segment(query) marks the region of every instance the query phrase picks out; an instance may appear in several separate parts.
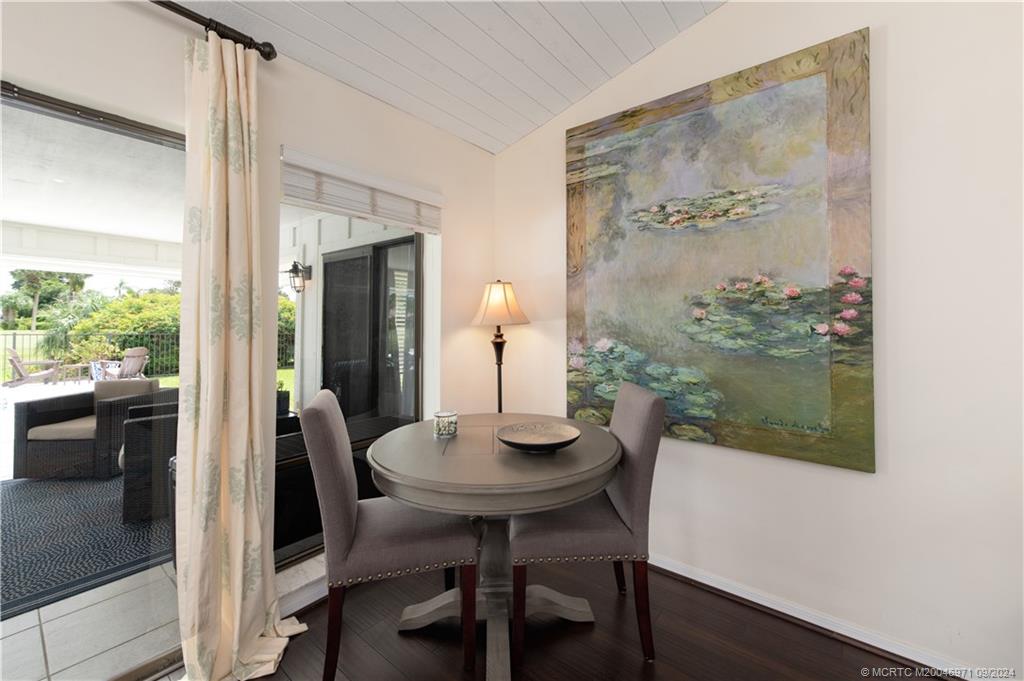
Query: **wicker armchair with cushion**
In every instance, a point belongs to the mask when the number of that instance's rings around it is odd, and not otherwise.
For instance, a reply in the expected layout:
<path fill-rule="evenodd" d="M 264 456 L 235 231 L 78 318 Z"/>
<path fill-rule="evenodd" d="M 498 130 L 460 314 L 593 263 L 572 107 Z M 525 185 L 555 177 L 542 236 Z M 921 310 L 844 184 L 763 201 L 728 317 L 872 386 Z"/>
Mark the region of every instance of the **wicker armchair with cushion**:
<path fill-rule="evenodd" d="M 178 404 L 155 404 L 130 409 L 128 418 L 124 423 L 124 443 L 119 463 L 124 476 L 122 511 L 122 519 L 125 523 L 159 519 L 167 516 L 171 509 L 168 479 L 168 462 L 175 456 L 177 443 Z M 302 440 L 298 417 L 282 416 L 277 418 L 276 430 L 278 454 L 291 454 L 289 446 Z M 310 477 L 309 493 L 312 493 L 312 481 Z M 305 454 L 304 445 L 298 453 Z"/>
<path fill-rule="evenodd" d="M 124 442 L 124 422 L 128 419 L 130 410 L 135 407 L 174 403 L 178 403 L 178 388 L 159 388 L 159 381 L 155 379 L 136 380 L 114 380 L 95 383 L 94 390 L 97 402 L 97 413 L 105 416 L 101 424 L 98 419 L 97 438 L 97 445 L 107 458 L 107 466 L 112 476 L 121 472 L 118 463 L 118 456 Z"/>
<path fill-rule="evenodd" d="M 126 523 L 161 518 L 168 514 L 170 506 L 168 496 L 168 462 L 175 454 L 177 438 L 178 403 L 169 403 L 130 408 L 128 418 L 124 423 L 124 443 L 119 455 L 119 465 L 123 473 L 122 521 Z"/>
<path fill-rule="evenodd" d="M 159 389 L 157 380 L 97 382 L 93 391 L 15 404 L 14 452 L 14 478 L 58 478 L 81 477 L 108 478 L 118 473 L 117 452 L 123 440 L 123 424 L 130 406 L 177 400 L 177 389 Z"/>

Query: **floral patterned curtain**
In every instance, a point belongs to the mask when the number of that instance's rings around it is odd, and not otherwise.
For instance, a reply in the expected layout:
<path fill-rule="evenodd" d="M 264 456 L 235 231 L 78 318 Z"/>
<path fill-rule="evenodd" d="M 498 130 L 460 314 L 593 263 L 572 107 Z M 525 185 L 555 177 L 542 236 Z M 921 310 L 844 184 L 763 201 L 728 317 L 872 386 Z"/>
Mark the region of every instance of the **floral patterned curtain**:
<path fill-rule="evenodd" d="M 187 46 L 186 215 L 183 262 L 181 325 L 181 390 L 177 453 L 177 580 L 182 646 L 188 681 L 255 678 L 273 673 L 287 644 L 287 637 L 306 629 L 293 618 L 280 620 L 274 578 L 273 545 L 273 414 L 263 409 L 270 386 L 263 379 L 265 329 L 261 329 L 259 222 L 258 218 L 256 53 L 210 33 L 207 41 L 190 39 Z"/>

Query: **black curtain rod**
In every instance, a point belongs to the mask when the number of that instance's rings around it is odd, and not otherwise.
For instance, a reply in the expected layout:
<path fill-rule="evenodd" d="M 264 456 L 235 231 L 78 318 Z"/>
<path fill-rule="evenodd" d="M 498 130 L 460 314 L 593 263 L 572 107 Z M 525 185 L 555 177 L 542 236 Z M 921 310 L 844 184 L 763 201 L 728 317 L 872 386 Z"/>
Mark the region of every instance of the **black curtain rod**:
<path fill-rule="evenodd" d="M 174 2 L 159 0 L 151 0 L 152 3 L 204 27 L 204 31 L 213 31 L 221 37 L 242 45 L 247 48 L 256 50 L 267 61 L 273 60 L 277 55 L 275 47 L 269 42 L 257 42 L 254 38 L 211 18 L 205 17 L 185 7 Z"/>
<path fill-rule="evenodd" d="M 5 105 L 9 105 L 14 107 L 112 132 L 134 138 L 181 150 L 185 149 L 185 138 L 183 134 L 63 100 L 41 93 L 24 89 L 8 81 L 0 81 L 0 97 Z"/>

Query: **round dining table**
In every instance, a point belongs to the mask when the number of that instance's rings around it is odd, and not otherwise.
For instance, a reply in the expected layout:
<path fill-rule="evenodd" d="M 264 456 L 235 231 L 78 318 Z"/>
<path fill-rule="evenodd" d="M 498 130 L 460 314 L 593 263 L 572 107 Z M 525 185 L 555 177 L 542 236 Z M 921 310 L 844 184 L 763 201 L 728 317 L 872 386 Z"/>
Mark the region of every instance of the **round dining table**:
<path fill-rule="evenodd" d="M 433 421 L 422 421 L 393 430 L 375 441 L 366 454 L 376 486 L 386 495 L 400 502 L 425 510 L 468 516 L 481 530 L 477 594 L 477 616 L 487 620 L 486 677 L 489 681 L 510 679 L 509 623 L 512 591 L 512 567 L 509 528 L 510 516 L 548 510 L 570 505 L 602 491 L 615 475 L 622 450 L 616 437 L 596 425 L 551 416 L 519 413 L 458 415 L 458 435 L 445 439 L 433 437 Z M 580 431 L 580 438 L 566 447 L 553 452 L 528 452 L 511 448 L 497 440 L 496 431 L 503 426 L 526 422 L 552 422 L 572 425 Z M 526 614 L 545 612 L 576 622 L 593 622 L 593 614 L 586 599 L 568 596 L 542 585 L 530 585 L 526 593 Z M 417 629 L 444 618 L 460 615 L 460 591 L 456 587 L 431 599 L 405 608 L 398 626 L 399 630 Z"/>

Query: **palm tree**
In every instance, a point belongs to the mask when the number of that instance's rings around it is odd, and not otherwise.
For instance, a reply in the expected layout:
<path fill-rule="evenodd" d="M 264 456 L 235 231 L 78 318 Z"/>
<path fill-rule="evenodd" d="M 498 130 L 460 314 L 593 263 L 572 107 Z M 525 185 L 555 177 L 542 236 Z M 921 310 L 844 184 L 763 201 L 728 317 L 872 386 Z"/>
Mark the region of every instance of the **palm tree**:
<path fill-rule="evenodd" d="M 121 279 L 115 287 L 115 297 L 118 298 L 135 295 L 136 291 L 129 286 L 125 280 Z"/>
<path fill-rule="evenodd" d="M 69 290 L 66 295 L 49 306 L 46 310 L 47 316 L 51 323 L 51 327 L 43 338 L 40 345 L 48 357 L 56 357 L 66 351 L 70 345 L 69 333 L 79 322 L 105 306 L 110 300 L 98 291 L 88 291 L 83 295 L 74 298 Z"/>
<path fill-rule="evenodd" d="M 21 291 L 31 299 L 31 330 L 35 332 L 41 292 L 47 280 L 52 278 L 52 273 L 43 271 L 18 269 L 11 271 L 14 289 Z"/>
<path fill-rule="evenodd" d="M 67 273 L 65 279 L 68 291 L 68 295 L 69 299 L 74 300 L 85 288 L 86 279 L 92 275 L 87 274 L 74 273 Z"/>
<path fill-rule="evenodd" d="M 69 295 L 72 299 L 84 289 L 86 278 L 92 275 L 78 273 L 58 272 L 39 270 L 16 269 L 11 271 L 12 283 L 12 288 L 25 294 L 31 299 L 31 330 L 35 331 L 37 327 L 37 319 L 41 303 L 50 304 L 55 302 L 65 294 Z"/>

